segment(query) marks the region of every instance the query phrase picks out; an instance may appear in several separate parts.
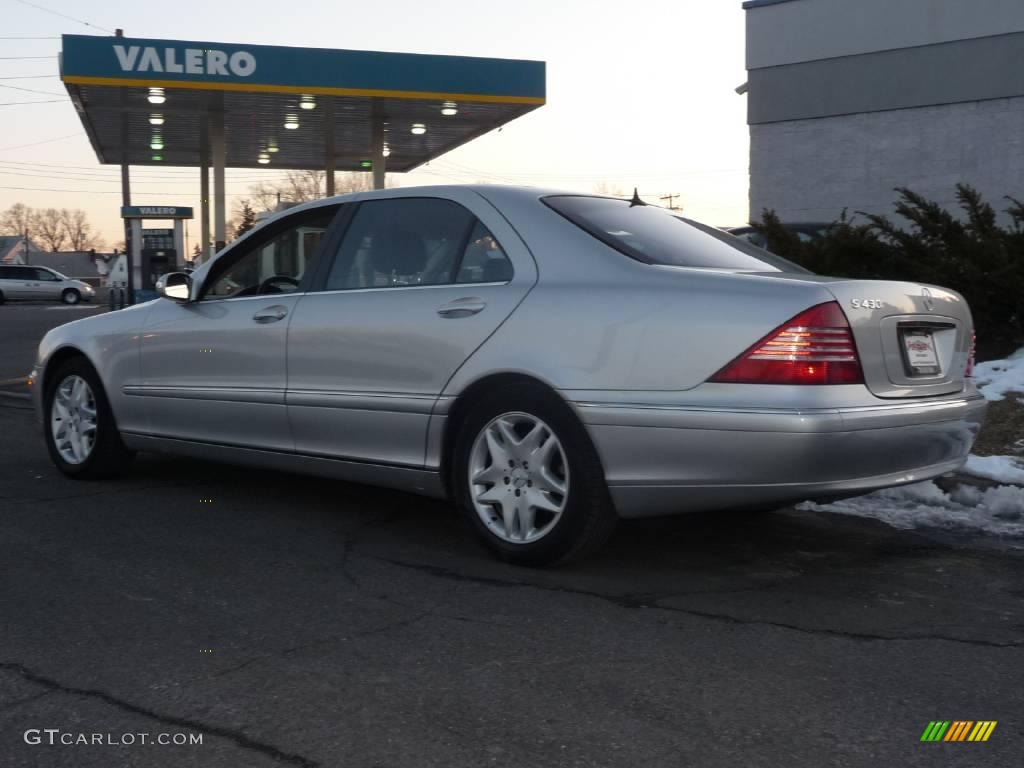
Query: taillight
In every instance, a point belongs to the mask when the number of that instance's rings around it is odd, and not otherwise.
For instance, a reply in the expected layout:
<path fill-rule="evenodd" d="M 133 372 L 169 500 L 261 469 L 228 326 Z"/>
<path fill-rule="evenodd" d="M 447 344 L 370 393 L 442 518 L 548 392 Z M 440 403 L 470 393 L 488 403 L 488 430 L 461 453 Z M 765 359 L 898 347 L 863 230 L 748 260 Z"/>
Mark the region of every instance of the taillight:
<path fill-rule="evenodd" d="M 724 383 L 823 385 L 828 384 L 852 384 L 863 383 L 863 375 L 854 339 L 847 319 L 838 303 L 834 301 L 815 306 L 798 315 L 763 338 L 713 376 L 709 381 Z"/>
<path fill-rule="evenodd" d="M 972 378 L 976 362 L 976 333 L 972 331 L 972 340 L 965 370 L 965 377 Z"/>

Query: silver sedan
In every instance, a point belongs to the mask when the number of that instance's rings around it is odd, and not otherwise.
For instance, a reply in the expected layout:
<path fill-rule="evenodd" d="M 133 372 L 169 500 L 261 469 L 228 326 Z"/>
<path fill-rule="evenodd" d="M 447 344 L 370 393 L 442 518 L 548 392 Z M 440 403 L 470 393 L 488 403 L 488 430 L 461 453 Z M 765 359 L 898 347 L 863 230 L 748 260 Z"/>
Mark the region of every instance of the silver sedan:
<path fill-rule="evenodd" d="M 973 330 L 969 307 L 955 291 L 923 284 L 823 278 L 724 233 L 636 201 L 524 188 L 453 185 L 344 195 L 289 209 L 244 236 L 193 273 L 165 275 L 154 301 L 61 326 L 44 336 L 33 373 L 35 400 L 52 460 L 65 474 L 89 480 L 126 470 L 135 451 L 154 451 L 322 475 L 452 499 L 483 543 L 504 560 L 525 564 L 561 563 L 590 551 L 607 538 L 617 519 L 700 510 L 779 507 L 803 499 L 830 499 L 936 477 L 963 465 L 986 411 L 972 383 Z"/>

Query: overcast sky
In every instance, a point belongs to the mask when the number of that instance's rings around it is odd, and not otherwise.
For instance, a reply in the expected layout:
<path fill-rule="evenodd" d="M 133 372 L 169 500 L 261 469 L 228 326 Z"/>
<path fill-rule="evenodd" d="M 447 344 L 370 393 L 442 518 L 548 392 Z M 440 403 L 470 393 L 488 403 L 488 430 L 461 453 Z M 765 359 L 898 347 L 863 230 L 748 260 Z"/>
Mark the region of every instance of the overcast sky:
<path fill-rule="evenodd" d="M 745 80 L 743 14 L 740 0 L 518 0 L 498 3 L 485 0 L 389 0 L 382 2 L 315 0 L 288 3 L 266 0 L 182 0 L 172 3 L 116 3 L 109 0 L 32 0 L 33 7 L 25 0 L 0 0 L 4 37 L 49 37 L 54 39 L 4 39 L 0 61 L 0 210 L 20 201 L 34 207 L 79 207 L 86 210 L 109 244 L 121 239 L 119 168 L 99 164 L 56 72 L 61 33 L 98 34 L 121 27 L 125 36 L 531 59 L 547 61 L 547 104 L 504 128 L 443 156 L 425 169 L 393 176 L 399 185 L 487 181 L 533 184 L 589 191 L 602 182 L 654 196 L 678 192 L 685 213 L 714 225 L 736 225 L 746 222 L 748 147 L 744 100 L 733 89 Z M 146 167 L 133 169 L 133 203 L 198 205 L 198 171 Z M 229 211 L 254 180 L 280 178 L 281 170 L 228 170 Z M 10 104 L 53 99 L 54 103 Z M 73 191 L 29 191 L 10 187 Z M 199 221 L 190 230 L 194 243 Z"/>

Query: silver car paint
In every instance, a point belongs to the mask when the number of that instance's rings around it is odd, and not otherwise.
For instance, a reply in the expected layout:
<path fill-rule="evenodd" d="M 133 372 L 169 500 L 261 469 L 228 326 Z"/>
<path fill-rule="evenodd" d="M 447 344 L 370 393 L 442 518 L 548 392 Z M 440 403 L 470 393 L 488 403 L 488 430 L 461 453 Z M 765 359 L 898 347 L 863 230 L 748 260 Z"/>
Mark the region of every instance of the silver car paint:
<path fill-rule="evenodd" d="M 450 409 L 467 387 L 497 373 L 523 373 L 550 385 L 573 407 L 594 439 L 620 515 L 631 516 L 845 494 L 937 476 L 962 464 L 984 417 L 984 407 L 971 382 L 953 374 L 927 383 L 905 381 L 894 367 L 884 324 L 899 315 L 942 320 L 952 327 L 940 347 L 945 371 L 963 371 L 972 333 L 969 309 L 956 293 L 933 286 L 930 312 L 918 284 L 846 280 L 780 273 L 755 274 L 642 265 L 598 242 L 543 204 L 541 190 L 485 186 L 400 189 L 351 195 L 291 209 L 281 216 L 332 202 L 408 196 L 439 196 L 460 201 L 486 222 L 513 260 L 516 276 L 509 285 L 345 291 L 225 300 L 228 324 L 203 326 L 201 309 L 164 300 L 59 327 L 41 343 L 37 379 L 56 348 L 77 347 L 97 366 L 127 441 L 134 446 L 310 472 L 441 495 L 442 448 Z M 706 379 L 771 330 L 812 305 L 838 299 L 851 321 L 868 384 L 818 387 L 709 384 Z M 270 335 L 249 332 L 253 312 L 288 300 L 288 353 L 275 329 Z M 436 308 L 450 299 L 483 297 L 488 307 L 472 321 L 436 319 Z M 153 364 L 139 364 L 139 349 L 163 350 Z M 880 309 L 852 309 L 852 298 L 879 300 Z M 210 268 L 208 263 L 192 275 L 197 286 Z M 284 380 L 280 363 L 287 353 L 288 373 Z"/>

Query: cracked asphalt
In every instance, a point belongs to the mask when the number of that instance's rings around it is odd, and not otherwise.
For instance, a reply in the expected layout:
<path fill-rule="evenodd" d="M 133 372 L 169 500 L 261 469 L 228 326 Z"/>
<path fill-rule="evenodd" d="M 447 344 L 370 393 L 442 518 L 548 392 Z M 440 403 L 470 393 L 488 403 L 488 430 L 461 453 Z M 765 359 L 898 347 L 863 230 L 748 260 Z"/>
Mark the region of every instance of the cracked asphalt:
<path fill-rule="evenodd" d="M 945 533 L 898 531 L 871 521 L 791 510 L 761 515 L 700 515 L 623 524 L 608 548 L 578 567 L 534 572 L 497 563 L 476 548 L 447 504 L 357 485 L 144 454 L 126 479 L 83 485 L 53 470 L 26 402 L 4 397 L 0 412 L 0 766 L 187 766 L 397 768 L 480 766 L 1006 766 L 1019 764 L 1024 736 L 1024 552 L 1019 543 Z M 69 734 L 202 734 L 202 745 L 29 745 L 27 729 L 58 729 Z M 921 732 L 932 719 L 999 721 L 988 743 L 920 743 Z"/>

